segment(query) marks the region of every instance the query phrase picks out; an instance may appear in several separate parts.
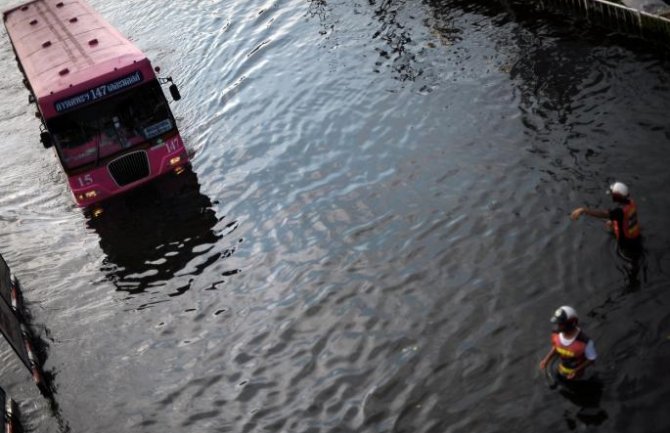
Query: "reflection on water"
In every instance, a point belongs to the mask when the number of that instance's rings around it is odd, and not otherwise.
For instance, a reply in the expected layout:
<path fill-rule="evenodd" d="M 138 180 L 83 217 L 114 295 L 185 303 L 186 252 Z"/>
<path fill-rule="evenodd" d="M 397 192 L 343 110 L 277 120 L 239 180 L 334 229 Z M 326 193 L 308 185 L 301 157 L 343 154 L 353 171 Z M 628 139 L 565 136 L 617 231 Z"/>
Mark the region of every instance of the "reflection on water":
<path fill-rule="evenodd" d="M 600 425 L 608 419 L 608 415 L 606 411 L 600 407 L 603 393 L 604 384 L 596 376 L 587 380 L 580 380 L 569 383 L 564 383 L 559 390 L 559 394 L 576 406 L 574 411 L 567 410 L 563 415 L 568 427 L 573 431 L 577 426 L 577 420 L 586 425 Z"/>
<path fill-rule="evenodd" d="M 182 272 L 192 277 L 197 276 L 212 263 L 230 256 L 234 253 L 234 247 L 216 252 L 215 245 L 224 236 L 214 230 L 215 226 L 224 218 L 218 218 L 208 197 L 200 192 L 197 175 L 189 168 L 179 175 L 170 174 L 144 187 L 104 203 L 101 216 L 89 218 L 88 224 L 100 237 L 100 245 L 106 255 L 101 270 L 118 290 L 134 293 L 143 292 L 153 287 L 163 286 Z M 188 291 L 193 278 L 187 278 L 170 296 L 175 296 Z M 201 256 L 206 257 L 192 269 L 185 270 L 192 261 Z M 235 221 L 225 224 L 226 232 L 230 233 L 237 226 Z"/>
<path fill-rule="evenodd" d="M 49 356 L 50 342 L 53 342 L 50 329 L 46 324 L 35 322 L 30 306 L 26 304 L 23 295 L 24 288 L 21 285 L 20 281 L 16 279 L 17 290 L 17 308 L 16 313 L 22 323 L 21 327 L 21 331 L 31 346 L 34 357 L 30 360 L 37 366 L 36 370 L 31 371 L 30 366 L 28 369 L 31 373 L 41 394 L 46 400 L 49 409 L 58 424 L 60 431 L 64 433 L 69 432 L 70 428 L 68 422 L 62 412 L 58 400 L 58 388 L 56 379 L 57 373 L 53 368 L 45 369 L 44 367 Z M 24 431 L 20 425 L 18 430 L 12 430 L 19 433 Z M 15 416 L 20 417 L 20 412 L 16 412 Z"/>
<path fill-rule="evenodd" d="M 557 369 L 560 362 L 559 357 L 554 357 L 545 369 L 545 374 L 549 388 L 553 390 L 557 389 L 559 393 L 569 404 L 566 408 L 563 414 L 563 418 L 570 430 L 574 430 L 578 424 L 577 421 L 586 425 L 599 425 L 608 419 L 608 414 L 601 406 L 604 385 L 603 381 L 599 378 L 597 373 L 591 374 L 586 378 L 574 380 L 568 380 L 564 378 L 558 373 Z"/>

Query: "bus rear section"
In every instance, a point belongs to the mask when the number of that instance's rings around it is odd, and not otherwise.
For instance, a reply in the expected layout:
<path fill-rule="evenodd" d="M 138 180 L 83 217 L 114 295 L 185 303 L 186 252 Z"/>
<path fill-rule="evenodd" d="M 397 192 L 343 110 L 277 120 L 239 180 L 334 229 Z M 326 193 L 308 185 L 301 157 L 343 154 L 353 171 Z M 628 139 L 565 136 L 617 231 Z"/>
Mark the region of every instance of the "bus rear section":
<path fill-rule="evenodd" d="M 3 16 L 31 101 L 36 103 L 42 124 L 41 140 L 46 147 L 54 147 L 64 171 L 77 204 L 85 208 L 136 187 L 166 173 L 179 173 L 189 165 L 188 156 L 174 118 L 160 84 L 171 79 L 159 79 L 146 56 L 103 19 L 87 4 L 80 0 L 65 3 L 57 0 L 37 0 L 4 12 Z M 174 83 L 170 89 L 174 99 L 179 99 Z"/>

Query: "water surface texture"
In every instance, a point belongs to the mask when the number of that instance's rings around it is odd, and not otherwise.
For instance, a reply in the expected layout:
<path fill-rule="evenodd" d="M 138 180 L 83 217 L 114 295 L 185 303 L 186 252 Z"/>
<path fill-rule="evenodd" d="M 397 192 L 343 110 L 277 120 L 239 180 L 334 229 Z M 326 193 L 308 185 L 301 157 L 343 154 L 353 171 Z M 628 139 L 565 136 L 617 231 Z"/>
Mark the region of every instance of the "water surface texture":
<path fill-rule="evenodd" d="M 643 44 L 503 1 L 328 1 L 324 0 L 136 2 L 92 0 L 93 5 L 179 83 L 183 99 L 172 104 L 193 160 L 193 173 L 166 179 L 116 202 L 93 222 L 75 207 L 54 153 L 41 148 L 36 120 L 5 33 L 0 38 L 1 95 L 0 124 L 0 250 L 20 280 L 36 332 L 44 343 L 45 367 L 56 393 L 52 402 L 43 398 L 7 344 L 0 344 L 0 385 L 20 403 L 23 422 L 30 432 L 417 432 L 585 431 L 654 433 L 670 431 L 667 403 L 670 398 L 670 235 L 668 231 L 670 162 L 670 62 Z M 601 393 L 588 403 L 549 389 L 537 365 L 549 347 L 550 317 L 562 303 L 575 306 L 600 355 L 595 369 L 602 383 Z M 614 178 L 628 183 L 638 203 L 647 249 L 646 269 L 634 285 L 601 221 L 567 217 L 576 205 L 609 206 L 606 187 Z"/>

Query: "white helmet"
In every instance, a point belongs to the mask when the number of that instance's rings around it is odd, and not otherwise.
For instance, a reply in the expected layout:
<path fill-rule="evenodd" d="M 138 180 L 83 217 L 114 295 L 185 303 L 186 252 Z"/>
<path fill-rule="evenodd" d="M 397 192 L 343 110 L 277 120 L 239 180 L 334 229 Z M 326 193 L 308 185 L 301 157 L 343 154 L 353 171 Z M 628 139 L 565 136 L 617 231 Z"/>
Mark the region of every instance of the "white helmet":
<path fill-rule="evenodd" d="M 576 325 L 578 321 L 578 317 L 577 313 L 575 309 L 569 306 L 562 306 L 556 310 L 553 317 L 551 318 L 551 322 L 561 325 Z"/>
<path fill-rule="evenodd" d="M 629 195 L 629 190 L 627 186 L 623 183 L 617 181 L 610 185 L 608 192 L 612 195 L 619 195 L 627 198 Z"/>

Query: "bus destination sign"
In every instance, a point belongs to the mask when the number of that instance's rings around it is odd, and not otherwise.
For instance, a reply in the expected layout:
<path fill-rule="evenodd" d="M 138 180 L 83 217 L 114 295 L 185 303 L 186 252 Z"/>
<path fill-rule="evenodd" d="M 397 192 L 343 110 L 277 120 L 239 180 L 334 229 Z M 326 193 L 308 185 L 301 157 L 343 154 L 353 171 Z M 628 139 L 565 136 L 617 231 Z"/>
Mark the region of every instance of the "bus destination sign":
<path fill-rule="evenodd" d="M 56 111 L 60 113 L 80 106 L 107 96 L 141 82 L 143 78 L 142 73 L 138 70 L 128 75 L 102 85 L 91 89 L 71 97 L 57 101 L 54 105 Z"/>

